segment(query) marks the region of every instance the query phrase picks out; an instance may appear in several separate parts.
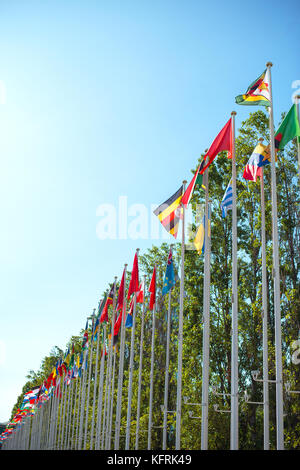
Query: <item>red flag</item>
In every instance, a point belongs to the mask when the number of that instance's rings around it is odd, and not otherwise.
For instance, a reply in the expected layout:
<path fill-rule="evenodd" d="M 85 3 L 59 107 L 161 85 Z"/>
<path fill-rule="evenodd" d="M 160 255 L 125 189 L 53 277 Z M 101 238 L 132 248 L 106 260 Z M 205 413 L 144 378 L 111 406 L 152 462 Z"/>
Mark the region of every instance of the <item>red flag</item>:
<path fill-rule="evenodd" d="M 200 174 L 203 174 L 206 169 L 213 161 L 216 156 L 222 151 L 229 151 L 228 158 L 232 158 L 232 119 L 230 118 L 229 120 L 217 136 L 213 142 L 206 155 L 205 156 L 205 162 L 208 156 L 209 159 L 207 164 L 200 170 Z"/>
<path fill-rule="evenodd" d="M 127 297 L 128 301 L 131 295 L 139 290 L 139 284 L 138 263 L 138 259 L 137 254 L 136 252 L 134 259 L 133 268 L 131 276 L 131 278 L 128 291 Z"/>
<path fill-rule="evenodd" d="M 156 298 L 156 267 L 154 267 L 153 273 L 149 288 L 150 296 L 149 309 L 152 310 L 153 310 Z"/>
<path fill-rule="evenodd" d="M 113 304 L 114 286 L 115 285 L 113 285 L 109 294 L 107 298 L 102 312 L 100 318 L 99 322 L 102 323 L 105 321 L 106 322 L 108 322 L 108 307 Z M 101 308 L 101 305 L 100 306 Z"/>
<path fill-rule="evenodd" d="M 121 311 L 118 316 L 117 320 L 115 322 L 113 335 L 114 333 L 114 342 L 115 340 L 116 342 L 119 331 L 121 324 L 123 311 L 124 309 L 124 293 L 125 273 L 125 267 L 124 269 L 119 289 L 118 293 L 117 306 L 117 313 L 121 308 Z M 126 314 L 125 310 L 124 312 L 124 316 Z"/>
<path fill-rule="evenodd" d="M 137 297 L 136 302 L 139 303 L 143 303 L 144 301 L 144 278 L 139 287 L 139 289 L 137 293 Z"/>

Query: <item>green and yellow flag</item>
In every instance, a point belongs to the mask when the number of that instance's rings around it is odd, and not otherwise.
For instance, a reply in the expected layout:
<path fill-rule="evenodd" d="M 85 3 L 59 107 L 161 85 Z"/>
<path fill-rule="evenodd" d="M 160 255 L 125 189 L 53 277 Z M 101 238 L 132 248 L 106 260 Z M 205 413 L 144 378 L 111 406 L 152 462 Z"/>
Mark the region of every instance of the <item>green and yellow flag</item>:
<path fill-rule="evenodd" d="M 236 96 L 235 101 L 237 104 L 244 105 L 260 105 L 270 107 L 271 103 L 270 90 L 270 76 L 269 71 L 267 68 L 248 88 L 245 94 Z"/>

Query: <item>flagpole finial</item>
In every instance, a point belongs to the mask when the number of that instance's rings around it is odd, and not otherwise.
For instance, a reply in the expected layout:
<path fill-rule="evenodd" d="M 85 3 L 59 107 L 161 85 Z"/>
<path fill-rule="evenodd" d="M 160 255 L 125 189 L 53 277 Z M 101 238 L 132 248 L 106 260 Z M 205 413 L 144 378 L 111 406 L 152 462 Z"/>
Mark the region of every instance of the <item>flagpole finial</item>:
<path fill-rule="evenodd" d="M 237 113 L 234 111 L 232 111 L 231 114 L 233 116 L 235 116 Z"/>
<path fill-rule="evenodd" d="M 183 184 L 186 184 L 188 182 L 185 180 L 183 180 Z"/>
<path fill-rule="evenodd" d="M 271 62 L 267 62 L 266 67 L 272 67 L 273 65 L 273 63 Z"/>
<path fill-rule="evenodd" d="M 258 141 L 262 143 L 264 140 L 265 139 L 261 137 L 257 140 L 260 140 Z"/>
<path fill-rule="evenodd" d="M 138 248 L 137 247 L 136 252 L 139 253 L 140 249 Z"/>

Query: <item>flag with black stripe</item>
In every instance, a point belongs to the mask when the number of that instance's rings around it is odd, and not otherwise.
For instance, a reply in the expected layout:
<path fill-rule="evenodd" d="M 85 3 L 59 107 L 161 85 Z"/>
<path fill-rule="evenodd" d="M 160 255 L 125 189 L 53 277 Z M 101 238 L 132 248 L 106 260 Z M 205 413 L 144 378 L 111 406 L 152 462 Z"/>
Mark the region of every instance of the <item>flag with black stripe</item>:
<path fill-rule="evenodd" d="M 158 218 L 165 229 L 175 238 L 177 237 L 179 222 L 182 215 L 182 211 L 181 202 L 183 194 L 183 186 L 181 186 L 177 192 L 173 194 L 170 198 L 155 209 L 154 213 Z"/>

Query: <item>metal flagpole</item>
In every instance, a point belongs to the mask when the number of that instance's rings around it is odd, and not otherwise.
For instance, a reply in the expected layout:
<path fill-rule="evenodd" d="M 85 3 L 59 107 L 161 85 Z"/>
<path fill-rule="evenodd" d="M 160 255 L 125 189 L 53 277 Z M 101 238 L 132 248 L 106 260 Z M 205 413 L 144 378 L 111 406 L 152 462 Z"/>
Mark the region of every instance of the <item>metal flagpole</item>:
<path fill-rule="evenodd" d="M 123 379 L 124 360 L 125 340 L 125 331 L 126 309 L 126 298 L 125 294 L 126 276 L 127 264 L 125 264 L 124 279 L 124 290 L 122 310 L 121 325 L 121 332 L 120 353 L 119 372 L 118 379 L 117 402 L 116 414 L 115 435 L 115 450 L 119 450 L 120 433 L 121 419 L 121 411 L 122 397 Z"/>
<path fill-rule="evenodd" d="M 167 324 L 166 341 L 167 339 L 166 346 L 166 359 L 165 374 L 164 397 L 163 423 L 163 444 L 162 449 L 166 451 L 167 445 L 167 422 L 168 404 L 169 382 L 169 358 L 170 340 L 171 318 L 171 297 L 172 287 L 168 294 L 168 309 Z M 172 250 L 172 246 L 171 244 L 170 250 Z"/>
<path fill-rule="evenodd" d="M 76 449 L 75 444 L 75 430 L 76 412 L 76 404 L 77 394 L 79 379 L 78 375 L 78 371 L 77 370 L 77 375 L 74 380 L 75 380 L 75 388 L 73 400 L 74 401 L 73 410 L 72 424 L 71 431 L 71 450 L 75 450 Z"/>
<path fill-rule="evenodd" d="M 232 118 L 232 335 L 231 358 L 231 429 L 230 450 L 238 450 L 239 444 L 239 427 L 239 405 L 238 401 L 239 397 L 238 392 L 238 299 L 237 276 L 237 220 L 236 197 L 236 169 L 235 146 L 235 117 L 236 113 L 234 110 L 231 114 Z"/>
<path fill-rule="evenodd" d="M 114 390 L 115 376 L 116 356 L 116 351 L 114 346 L 113 349 L 113 362 L 112 381 L 111 395 L 110 410 L 109 425 L 108 436 L 108 440 L 107 449 L 110 450 L 111 444 L 112 425 L 113 417 L 114 397 Z"/>
<path fill-rule="evenodd" d="M 102 416 L 103 394 L 104 373 L 105 359 L 105 354 L 103 349 L 102 347 L 102 352 L 100 366 L 99 388 L 98 393 L 98 405 L 97 416 L 96 437 L 95 448 L 96 450 L 100 450 L 101 428 L 102 420 Z M 106 336 L 106 324 L 104 324 L 103 327 L 103 343 L 105 346 Z"/>
<path fill-rule="evenodd" d="M 136 433 L 135 450 L 138 450 L 139 441 L 140 417 L 141 389 L 142 379 L 142 374 L 143 352 L 144 330 L 145 305 L 146 307 L 145 298 L 145 289 L 146 277 L 144 274 L 143 293 L 143 301 L 141 319 L 140 343 L 139 369 L 138 384 L 137 410 L 136 425 Z"/>
<path fill-rule="evenodd" d="M 83 383 L 84 367 L 86 351 L 85 352 L 81 366 L 81 370 L 80 377 L 78 374 L 78 381 L 80 378 L 79 386 L 77 402 L 78 402 L 77 409 L 77 419 L 76 434 L 75 445 L 75 449 L 78 449 L 79 443 L 79 424 L 80 418 L 81 400 L 83 387 Z"/>
<path fill-rule="evenodd" d="M 82 387 L 81 405 L 80 416 L 79 428 L 78 445 L 78 449 L 81 450 L 82 444 L 83 423 L 84 419 L 85 400 L 86 392 L 86 386 L 87 366 L 90 347 L 89 345 L 88 348 L 85 352 L 85 357 L 83 362 L 82 377 L 83 382 Z"/>
<path fill-rule="evenodd" d="M 272 205 L 272 221 L 273 243 L 273 274 L 274 296 L 275 333 L 275 345 L 276 367 L 276 400 L 277 442 L 277 450 L 284 450 L 284 434 L 283 411 L 283 389 L 282 366 L 282 351 L 281 328 L 280 292 L 279 254 L 278 220 L 277 207 L 276 178 L 275 155 L 274 125 L 273 112 L 272 84 L 271 77 L 271 71 L 272 63 L 268 62 L 266 65 L 269 71 L 270 83 L 270 97 L 271 105 L 269 109 L 270 142 L 271 158 L 271 183 Z"/>
<path fill-rule="evenodd" d="M 298 160 L 298 164 L 299 178 L 300 176 L 300 138 L 297 138 L 297 150 Z M 299 123 L 300 123 L 300 114 L 299 110 L 300 94 L 296 95 L 295 99 L 297 111 L 297 115 Z"/>
<path fill-rule="evenodd" d="M 115 321 L 115 317 L 116 295 L 116 291 L 117 277 L 115 277 L 114 286 L 113 300 L 111 320 L 111 335 L 109 347 L 108 358 L 109 367 L 108 378 L 108 392 L 107 415 L 106 423 L 105 444 L 105 449 L 109 451 L 109 436 L 110 422 L 111 402 L 113 399 L 111 388 L 112 384 L 112 361 L 114 353 L 113 344 L 113 336 Z"/>
<path fill-rule="evenodd" d="M 209 227 L 210 210 L 209 193 L 209 188 L 208 167 L 204 174 L 206 175 L 205 182 L 205 230 L 204 263 L 204 276 L 203 299 L 203 354 L 202 385 L 202 408 L 201 431 L 201 450 L 208 450 L 208 413 L 209 391 L 209 357 L 210 335 L 210 265 L 211 243 L 211 239 Z"/>
<path fill-rule="evenodd" d="M 96 355 L 95 371 L 94 376 L 94 391 L 93 398 L 92 419 L 91 425 L 90 444 L 90 449 L 93 450 L 94 444 L 94 433 L 95 415 L 96 395 L 97 390 L 98 376 L 98 368 L 99 348 L 100 334 L 99 329 L 97 334 Z M 98 328 L 100 329 L 100 325 Z"/>
<path fill-rule="evenodd" d="M 104 450 L 105 448 L 105 436 L 106 424 L 107 404 L 107 392 L 108 372 L 108 368 L 109 364 L 107 359 L 105 362 L 105 384 L 104 389 L 105 387 L 104 401 L 103 412 L 102 427 L 100 443 L 101 449 Z M 105 341 L 104 348 L 104 355 L 106 351 L 106 343 Z"/>
<path fill-rule="evenodd" d="M 181 257 L 181 268 L 180 291 L 180 307 L 179 314 L 178 337 L 178 361 L 177 384 L 177 390 L 176 413 L 176 442 L 175 449 L 180 451 L 181 445 L 181 418 L 182 402 L 181 398 L 182 388 L 182 357 L 183 335 L 183 311 L 184 289 L 184 266 L 185 244 L 184 232 L 185 228 L 185 208 L 183 204 L 182 208 L 183 212 L 182 225 Z M 183 181 L 183 195 L 185 190 L 186 181 Z"/>
<path fill-rule="evenodd" d="M 151 359 L 150 380 L 150 384 L 149 405 L 149 409 L 148 430 L 148 450 L 151 450 L 152 425 L 152 421 L 153 399 L 153 391 L 154 369 L 154 353 L 155 331 L 155 326 L 156 304 L 156 298 L 155 300 L 152 312 L 152 330 L 151 351 Z M 156 271 L 156 267 L 155 265 L 155 269 Z"/>
<path fill-rule="evenodd" d="M 265 208 L 264 185 L 264 178 L 263 167 L 261 167 L 260 185 L 261 199 L 261 234 L 262 256 L 262 306 L 263 328 L 263 379 L 264 425 L 264 450 L 269 450 L 269 397 L 268 374 L 268 333 L 267 290 L 266 265 L 266 246 L 265 223 Z"/>
<path fill-rule="evenodd" d="M 84 451 L 86 448 L 87 437 L 88 427 L 89 407 L 90 387 L 91 375 L 92 371 L 93 351 L 93 333 L 95 322 L 95 308 L 91 317 L 92 321 L 92 329 L 90 343 L 90 360 L 89 364 L 88 381 L 88 385 L 86 403 L 86 415 L 85 424 L 84 443 Z"/>
<path fill-rule="evenodd" d="M 136 292 L 134 292 L 133 302 L 134 302 L 133 306 L 131 334 L 130 360 L 129 361 L 129 374 L 128 395 L 127 418 L 126 434 L 125 441 L 125 450 L 129 450 L 130 446 L 130 441 L 131 419 L 131 413 L 132 391 L 133 370 L 134 348 L 135 333 L 136 317 Z M 136 249 L 137 256 L 138 258 L 139 250 L 140 249 Z"/>

